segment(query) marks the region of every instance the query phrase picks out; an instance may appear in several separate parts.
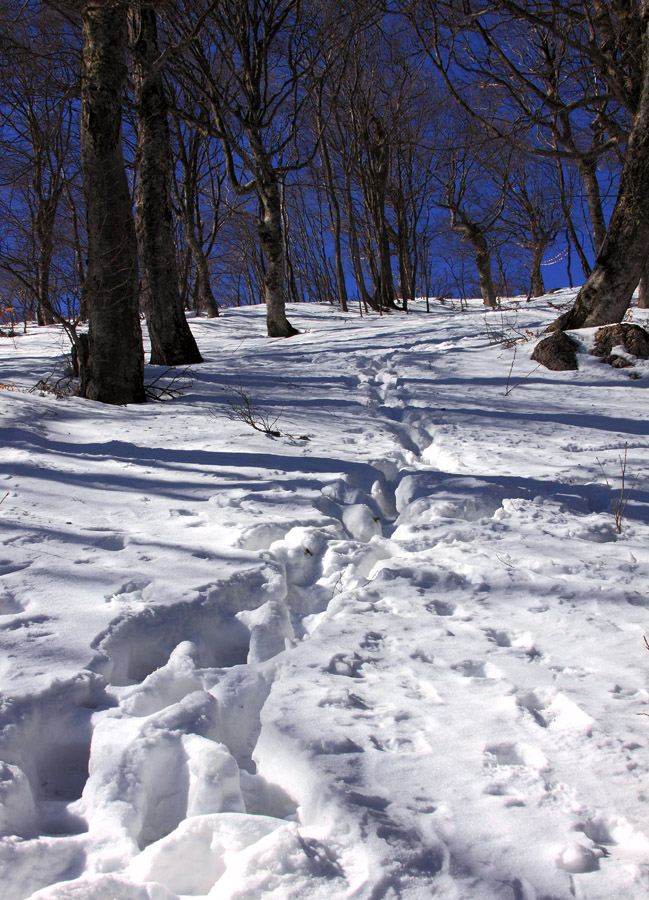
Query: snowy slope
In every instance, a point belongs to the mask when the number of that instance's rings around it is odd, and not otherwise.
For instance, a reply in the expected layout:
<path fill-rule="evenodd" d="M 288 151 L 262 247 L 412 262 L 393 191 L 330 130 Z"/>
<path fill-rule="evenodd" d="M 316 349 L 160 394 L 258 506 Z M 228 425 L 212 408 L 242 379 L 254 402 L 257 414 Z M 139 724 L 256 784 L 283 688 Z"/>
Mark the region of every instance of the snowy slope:
<path fill-rule="evenodd" d="M 191 322 L 206 361 L 185 376 L 181 397 L 140 407 L 112 408 L 29 390 L 38 379 L 60 370 L 65 344 L 56 328 L 0 340 L 0 835 L 1 900 L 322 900 L 420 900 L 645 900 L 649 894 L 649 656 L 642 637 L 649 629 L 648 365 L 638 364 L 635 380 L 582 353 L 579 372 L 552 373 L 531 364 L 529 336 L 553 318 L 568 293 L 486 314 L 477 303 L 437 305 L 430 314 L 363 318 L 314 305 L 290 310 L 301 334 L 289 341 L 264 338 L 264 308 L 230 311 L 219 320 Z M 242 392 L 281 436 L 263 434 L 225 415 Z M 636 480 L 618 535 L 613 516 L 626 446 L 628 486 Z"/>

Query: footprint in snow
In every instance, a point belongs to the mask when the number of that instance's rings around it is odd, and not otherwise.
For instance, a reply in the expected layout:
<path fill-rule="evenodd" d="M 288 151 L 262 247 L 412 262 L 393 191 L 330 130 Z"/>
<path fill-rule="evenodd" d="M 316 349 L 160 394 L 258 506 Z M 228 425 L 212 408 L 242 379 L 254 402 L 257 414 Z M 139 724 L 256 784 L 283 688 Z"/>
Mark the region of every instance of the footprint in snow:
<path fill-rule="evenodd" d="M 0 559 L 0 576 L 11 574 L 22 570 L 28 567 L 31 563 L 27 562 L 23 563 L 15 563 L 8 559 Z"/>
<path fill-rule="evenodd" d="M 169 517 L 172 519 L 177 519 L 179 523 L 189 528 L 193 528 L 205 526 L 207 524 L 205 519 L 194 511 L 186 509 L 178 508 L 169 510 Z"/>
<path fill-rule="evenodd" d="M 499 647 L 506 648 L 511 647 L 512 643 L 510 636 L 504 631 L 490 628 L 485 630 L 485 635 L 490 642 L 494 643 Z"/>
<path fill-rule="evenodd" d="M 395 736 L 379 737 L 372 734 L 370 741 L 376 750 L 383 752 L 396 753 L 412 753 L 414 745 L 412 740 L 406 737 Z"/>
<path fill-rule="evenodd" d="M 495 628 L 484 629 L 485 636 L 489 642 L 493 643 L 502 648 L 511 648 L 518 652 L 518 655 L 524 655 L 530 661 L 534 661 L 541 658 L 543 654 L 535 645 L 531 634 L 527 632 L 517 635 L 511 634 L 504 630 Z"/>
<path fill-rule="evenodd" d="M 456 608 L 456 606 L 451 603 L 444 601 L 432 601 L 432 603 L 427 606 L 428 611 L 433 612 L 437 615 L 443 617 L 449 617 L 454 615 Z"/>
<path fill-rule="evenodd" d="M 0 616 L 13 615 L 23 612 L 24 606 L 15 596 L 10 590 L 3 586 L 0 589 Z"/>
<path fill-rule="evenodd" d="M 514 741 L 500 741 L 484 746 L 484 768 L 488 781 L 483 788 L 483 794 L 499 798 L 505 808 L 510 808 L 531 806 L 538 807 L 548 803 L 548 798 L 556 791 L 551 782 L 551 768 L 548 759 L 540 749 L 532 744 Z"/>
<path fill-rule="evenodd" d="M 355 678 L 360 678 L 360 671 L 363 665 L 364 661 L 356 652 L 352 653 L 340 653 L 335 655 L 330 661 L 325 671 L 331 674 L 340 675 Z"/>
<path fill-rule="evenodd" d="M 467 678 L 492 679 L 500 679 L 504 677 L 503 672 L 496 666 L 491 663 L 477 660 L 466 660 L 451 666 L 452 669 Z"/>
<path fill-rule="evenodd" d="M 369 705 L 359 696 L 345 688 L 328 690 L 324 698 L 318 702 L 318 706 L 323 707 L 332 707 L 344 709 L 353 709 L 366 711 L 370 709 Z"/>
<path fill-rule="evenodd" d="M 123 550 L 126 546 L 128 542 L 123 536 L 116 534 L 110 534 L 105 537 L 95 542 L 94 541 L 94 546 L 99 549 L 112 552 L 118 552 Z"/>
<path fill-rule="evenodd" d="M 539 771 L 547 767 L 548 763 L 547 758 L 537 747 L 521 742 L 516 743 L 508 742 L 502 742 L 485 746 L 485 765 L 489 767 L 496 766 L 524 766 Z"/>
<path fill-rule="evenodd" d="M 34 629 L 35 626 L 41 625 L 51 620 L 49 615 L 43 614 L 36 614 L 31 616 L 18 616 L 10 621 L 0 625 L 0 631 L 17 631 L 24 628 Z M 33 631 L 27 635 L 26 640 L 33 640 L 37 638 L 51 636 L 51 632 L 39 630 L 40 631 Z"/>
<path fill-rule="evenodd" d="M 105 596 L 105 602 L 126 602 L 141 601 L 144 599 L 143 594 L 144 590 L 152 583 L 145 580 L 134 580 L 125 583 L 115 592 Z"/>
<path fill-rule="evenodd" d="M 384 639 L 380 633 L 369 631 L 360 645 L 361 649 L 374 650 L 378 650 Z"/>
<path fill-rule="evenodd" d="M 517 695 L 517 703 L 520 708 L 529 713 L 537 724 L 545 728 L 550 727 L 557 730 L 582 732 L 589 734 L 595 723 L 593 718 L 565 695 L 551 688 L 543 688 L 535 690 L 522 692 Z"/>

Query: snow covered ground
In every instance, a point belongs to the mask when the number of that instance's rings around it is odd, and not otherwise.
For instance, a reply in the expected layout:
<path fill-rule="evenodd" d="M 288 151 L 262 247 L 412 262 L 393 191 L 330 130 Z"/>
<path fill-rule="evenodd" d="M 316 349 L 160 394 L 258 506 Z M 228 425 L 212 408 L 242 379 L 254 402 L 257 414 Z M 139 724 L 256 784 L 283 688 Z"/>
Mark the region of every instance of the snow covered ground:
<path fill-rule="evenodd" d="M 364 318 L 317 306 L 289 310 L 301 334 L 289 340 L 266 339 L 262 306 L 191 323 L 206 362 L 194 368 L 178 399 L 119 409 L 28 390 L 61 366 L 65 342 L 55 327 L 0 340 L 0 870 L 1 900 L 353 900 L 646 900 L 649 893 L 649 658 L 642 636 L 649 631 L 648 364 L 638 364 L 635 380 L 583 352 L 579 372 L 553 373 L 531 364 L 529 336 L 554 317 L 568 293 L 486 314 L 478 303 L 436 305 L 431 313 Z M 225 414 L 243 393 L 281 436 L 260 433 Z M 606 476 L 617 501 L 625 446 L 628 487 L 637 477 L 618 536 Z"/>

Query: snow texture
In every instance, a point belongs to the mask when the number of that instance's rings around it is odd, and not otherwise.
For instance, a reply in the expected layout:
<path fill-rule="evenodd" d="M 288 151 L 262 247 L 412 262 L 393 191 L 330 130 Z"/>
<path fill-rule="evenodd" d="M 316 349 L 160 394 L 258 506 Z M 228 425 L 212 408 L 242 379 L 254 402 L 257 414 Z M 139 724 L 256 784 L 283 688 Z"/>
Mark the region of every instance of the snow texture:
<path fill-rule="evenodd" d="M 28 327 L 25 334 L 0 340 L 0 879 L 2 900 L 572 900 L 645 900 L 649 895 L 649 657 L 642 637 L 649 629 L 648 362 L 614 371 L 586 353 L 594 333 L 580 333 L 579 371 L 551 372 L 529 362 L 532 339 L 574 295 L 568 292 L 528 303 L 514 300 L 487 314 L 479 303 L 419 305 L 408 315 L 360 317 L 313 305 L 290 310 L 300 334 L 286 341 L 264 337 L 264 307 L 226 312 L 219 320 L 190 320 L 206 362 L 187 375 L 183 394 L 165 403 L 113 408 L 28 389 L 64 364 L 65 342 L 59 329 Z M 233 386 L 275 423 L 280 437 L 264 435 L 227 416 Z M 619 534 L 614 519 L 625 455 L 628 499 Z"/>

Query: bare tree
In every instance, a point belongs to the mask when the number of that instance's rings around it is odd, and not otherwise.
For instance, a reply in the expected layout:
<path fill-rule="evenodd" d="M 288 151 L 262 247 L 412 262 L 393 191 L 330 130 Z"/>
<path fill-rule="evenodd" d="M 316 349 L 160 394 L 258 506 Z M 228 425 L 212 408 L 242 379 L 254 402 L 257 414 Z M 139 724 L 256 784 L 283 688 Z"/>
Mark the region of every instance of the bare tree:
<path fill-rule="evenodd" d="M 145 398 L 143 379 L 143 349 L 139 315 L 137 245 L 131 199 L 122 150 L 122 97 L 126 78 L 127 4 L 122 2 L 99 2 L 93 0 L 83 5 L 83 62 L 81 136 L 81 152 L 88 235 L 88 265 L 85 289 L 89 320 L 88 353 L 79 353 L 81 374 L 80 393 L 87 398 L 115 404 L 143 402 Z"/>
<path fill-rule="evenodd" d="M 529 256 L 530 281 L 528 297 L 538 297 L 546 293 L 542 270 L 542 261 L 549 247 L 554 243 L 564 223 L 556 168 L 547 162 L 532 158 L 519 156 L 509 162 L 508 181 L 508 190 L 501 223 L 508 231 L 513 242 L 523 248 Z"/>
<path fill-rule="evenodd" d="M 65 270 L 68 300 L 75 273 L 67 268 L 71 256 L 61 208 L 75 196 L 72 186 L 79 170 L 76 107 L 79 85 L 76 63 L 78 46 L 65 20 L 49 7 L 32 8 L 26 4 L 15 17 L 10 31 L 0 25 L 0 89 L 2 96 L 0 107 L 0 152 L 2 160 L 0 182 L 5 230 L 0 266 L 31 298 L 39 324 L 53 324 L 64 313 L 53 290 L 54 268 Z"/>
<path fill-rule="evenodd" d="M 497 307 L 497 295 L 492 272 L 492 249 L 495 238 L 495 227 L 503 213 L 509 189 L 509 159 L 511 152 L 496 143 L 475 120 L 450 107 L 446 124 L 446 142 L 435 177 L 443 191 L 438 204 L 449 212 L 451 230 L 462 238 L 472 249 L 479 278 L 480 291 L 485 307 L 493 308 Z"/>
<path fill-rule="evenodd" d="M 172 165 L 168 115 L 168 104 L 163 81 L 155 8 L 139 2 L 129 9 L 130 42 L 133 64 L 137 134 L 136 163 L 137 179 L 136 202 L 136 225 L 144 306 L 151 344 L 151 364 L 170 366 L 202 362 L 201 356 L 185 316 L 179 287 L 170 186 Z"/>
<path fill-rule="evenodd" d="M 580 4 L 548 0 L 439 0 L 421 0 L 406 6 L 440 71 L 467 108 L 472 108 L 464 90 L 464 74 L 470 73 L 473 88 L 503 91 L 503 126 L 509 134 L 528 125 L 546 132 L 545 140 L 527 148 L 542 153 L 550 152 L 552 134 L 561 152 L 573 155 L 580 168 L 595 229 L 598 254 L 594 266 L 572 310 L 555 321 L 553 328 L 575 328 L 622 320 L 636 286 L 644 273 L 649 249 L 649 144 L 644 140 L 649 122 L 649 0 L 592 0 Z M 596 206 L 594 166 L 603 153 L 618 149 L 624 160 L 615 207 L 605 237 L 601 239 L 602 224 L 593 213 Z M 524 51 L 529 45 L 542 51 L 532 66 Z M 590 134 L 591 148 L 575 140 L 576 131 Z M 505 112 L 517 106 L 523 113 L 519 123 Z M 430 22 L 419 14 L 424 8 Z M 579 152 L 575 157 L 572 140 Z"/>
<path fill-rule="evenodd" d="M 367 20 L 349 39 L 345 48 L 346 64 L 338 77 L 335 91 L 325 93 L 326 126 L 321 145 L 322 166 L 331 221 L 335 255 L 337 291 L 341 296 L 343 247 L 342 230 L 346 227 L 346 243 L 358 292 L 364 305 L 381 312 L 397 308 L 396 273 L 403 309 L 414 296 L 418 264 L 418 230 L 430 208 L 431 132 L 434 128 L 434 105 L 430 101 L 430 89 L 420 60 L 413 60 L 410 46 L 405 43 L 391 20 Z"/>
<path fill-rule="evenodd" d="M 297 333 L 286 317 L 286 258 L 282 216 L 282 183 L 288 173 L 305 164 L 300 156 L 298 140 L 307 103 L 307 80 L 318 58 L 317 6 L 293 0 L 222 0 L 209 11 L 205 36 L 192 47 L 189 64 L 182 73 L 189 94 L 199 92 L 211 114 L 210 132 L 221 140 L 230 186 L 241 197 L 254 195 L 258 203 L 258 235 L 264 263 L 263 293 L 267 308 L 268 336 L 286 337 Z"/>
<path fill-rule="evenodd" d="M 177 109 L 188 103 L 176 97 L 172 115 L 175 155 L 178 164 L 173 171 L 173 189 L 177 214 L 183 225 L 183 235 L 189 250 L 188 256 L 194 270 L 195 286 L 195 308 L 206 310 L 209 317 L 219 317 L 219 306 L 213 292 L 210 265 L 210 258 L 219 230 L 232 213 L 231 207 L 223 199 L 225 174 L 213 141 L 205 133 L 205 129 L 200 125 L 201 113 L 199 109 L 196 123 L 183 121 Z"/>

